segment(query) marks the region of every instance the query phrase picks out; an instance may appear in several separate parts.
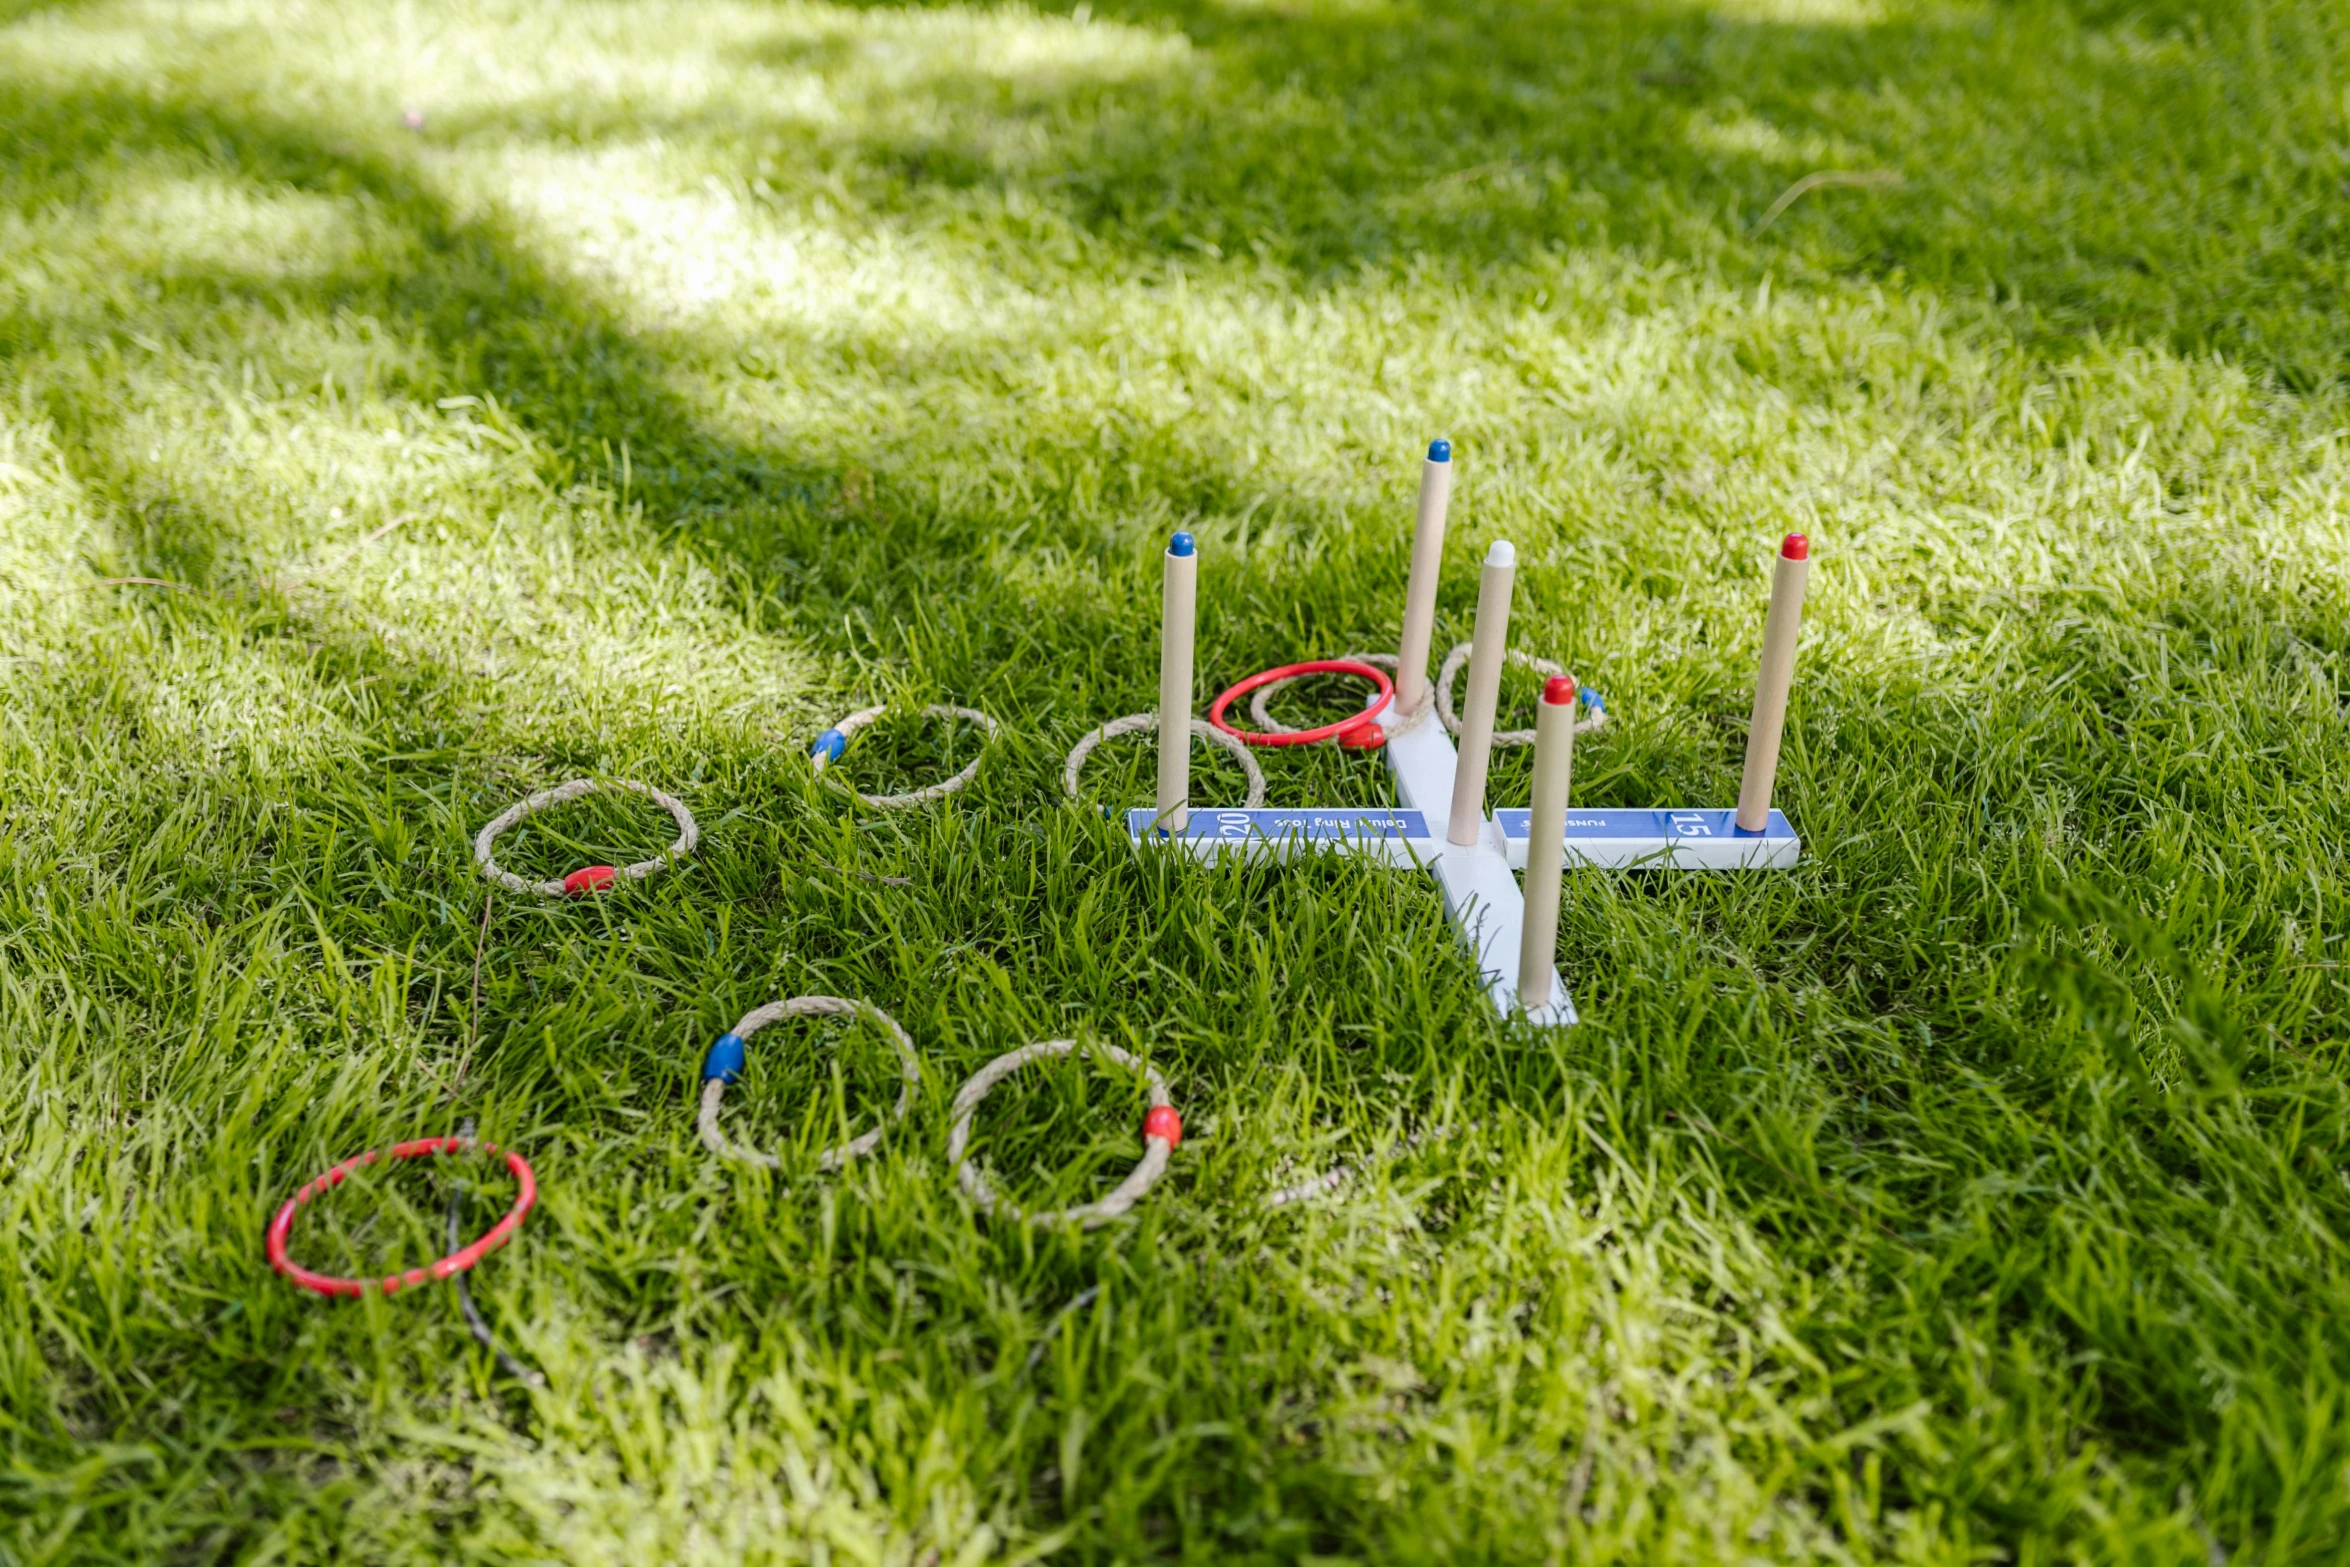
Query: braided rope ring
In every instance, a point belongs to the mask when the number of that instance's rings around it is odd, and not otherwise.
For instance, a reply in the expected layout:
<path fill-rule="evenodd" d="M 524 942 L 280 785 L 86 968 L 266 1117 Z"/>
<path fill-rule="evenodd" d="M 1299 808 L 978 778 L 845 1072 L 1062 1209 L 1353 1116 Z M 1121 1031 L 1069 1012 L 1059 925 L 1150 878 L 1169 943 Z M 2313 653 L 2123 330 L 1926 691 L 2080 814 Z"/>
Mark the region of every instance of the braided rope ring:
<path fill-rule="evenodd" d="M 292 1261 L 287 1250 L 295 1216 L 315 1198 L 341 1184 L 351 1174 L 384 1158 L 396 1160 L 472 1151 L 495 1155 L 502 1151 L 494 1144 L 459 1135 L 419 1139 L 392 1145 L 388 1150 L 369 1150 L 340 1163 L 300 1188 L 275 1214 L 266 1233 L 266 1252 L 272 1268 L 297 1286 L 328 1297 L 358 1298 L 372 1289 L 389 1296 L 403 1289 L 444 1280 L 467 1270 L 512 1238 L 536 1203 L 538 1187 L 531 1167 L 518 1152 L 504 1150 L 505 1163 L 519 1185 L 514 1205 L 484 1236 L 426 1266 L 378 1278 L 337 1277 L 313 1272 Z"/>
<path fill-rule="evenodd" d="M 960 791 L 975 779 L 984 754 L 984 742 L 982 753 L 956 774 L 938 783 L 906 793 L 879 796 L 863 793 L 844 783 L 838 784 L 868 806 L 883 809 L 902 808 L 941 799 Z M 822 777 L 827 763 L 840 757 L 850 736 L 882 717 L 888 710 L 886 703 L 854 712 L 817 737 L 810 750 L 811 768 Z M 920 711 L 923 717 L 942 719 L 962 718 L 980 726 L 990 741 L 998 734 L 1000 726 L 989 714 L 970 708 L 933 703 Z"/>
<path fill-rule="evenodd" d="M 1209 707 L 1208 722 L 1250 745 L 1274 747 L 1308 745 L 1331 739 L 1348 748 L 1372 749 L 1385 743 L 1385 733 L 1376 725 L 1377 716 L 1393 701 L 1393 683 L 1387 674 L 1375 665 L 1349 660 L 1313 660 L 1271 668 L 1249 676 L 1221 693 Z M 1272 682 L 1301 677 L 1310 674 L 1346 674 L 1371 680 L 1376 696 L 1359 712 L 1336 722 L 1304 730 L 1285 729 L 1274 733 L 1253 733 L 1236 729 L 1224 716 L 1233 699 Z"/>
<path fill-rule="evenodd" d="M 1351 1161 L 1342 1161 L 1321 1174 L 1269 1193 L 1262 1201 L 1262 1209 L 1271 1210 L 1334 1193 L 1353 1179 L 1371 1162 L 1366 1157 Z M 1387 1157 L 1392 1160 L 1426 1143 L 1441 1142 L 1454 1135 L 1455 1129 L 1448 1124 L 1418 1130 L 1406 1135 L 1388 1150 Z M 1479 1130 L 1479 1123 L 1472 1122 L 1463 1130 L 1472 1134 Z"/>
<path fill-rule="evenodd" d="M 1075 1040 L 1063 1039 L 1030 1044 L 1000 1056 L 977 1071 L 956 1094 L 946 1154 L 966 1195 L 980 1211 L 1040 1227 L 1072 1223 L 1089 1230 L 1107 1224 L 1129 1212 L 1163 1175 L 1181 1129 L 1163 1078 L 1155 1068 L 1116 1046 L 1100 1041 L 1081 1046 Z M 997 1084 L 1032 1061 L 1074 1054 L 1082 1047 L 1143 1075 L 1147 1085 L 1149 1109 L 1144 1120 L 1145 1152 L 1135 1167 L 1115 1189 L 1094 1202 L 1042 1213 L 1028 1212 L 1000 1195 L 966 1154 L 972 1120 L 978 1106 Z"/>
<path fill-rule="evenodd" d="M 1473 643 L 1465 642 L 1452 647 L 1443 661 L 1434 689 L 1439 718 L 1448 732 L 1457 737 L 1461 726 L 1453 706 L 1451 694 L 1454 683 L 1472 655 Z M 1580 703 L 1591 715 L 1575 722 L 1572 729 L 1579 735 L 1600 729 L 1606 723 L 1607 711 L 1597 692 L 1581 686 Z M 1561 664 L 1511 648 L 1506 655 L 1508 662 L 1547 678 L 1567 674 Z M 1530 728 L 1496 732 L 1491 739 L 1494 746 L 1532 746 L 1537 732 Z"/>
<path fill-rule="evenodd" d="M 582 777 L 530 795 L 503 812 L 480 830 L 474 841 L 475 858 L 484 877 L 514 892 L 549 897 L 577 897 L 605 889 L 618 877 L 642 881 L 695 849 L 699 835 L 698 824 L 682 801 L 645 784 L 628 780 L 596 780 Z M 642 794 L 667 811 L 680 827 L 680 837 L 659 856 L 624 867 L 590 866 L 561 879 L 533 883 L 498 866 L 493 858 L 494 841 L 503 833 L 539 811 L 606 789 L 617 789 Z"/>
<path fill-rule="evenodd" d="M 1298 733 L 1295 728 L 1273 717 L 1269 710 L 1269 702 L 1279 692 L 1305 676 L 1296 675 L 1281 677 L 1261 685 L 1252 693 L 1249 712 L 1258 729 L 1268 734 L 1284 735 Z M 1433 708 L 1436 688 L 1431 684 L 1422 694 L 1420 701 L 1387 731 L 1390 736 L 1410 731 L 1426 720 Z M 1375 665 L 1387 669 L 1400 670 L 1399 654 L 1350 652 L 1341 655 L 1341 662 Z"/>
<path fill-rule="evenodd" d="M 1073 798 L 1079 797 L 1079 774 L 1092 753 L 1102 742 L 1140 732 L 1155 732 L 1158 724 L 1157 713 L 1140 713 L 1113 720 L 1082 737 L 1067 755 L 1063 778 L 1066 793 Z M 1261 768 L 1245 744 L 1236 737 L 1201 720 L 1193 719 L 1189 725 L 1193 737 L 1221 747 L 1238 761 L 1248 782 L 1243 808 L 1253 810 L 1263 806 L 1266 782 Z"/>
<path fill-rule="evenodd" d="M 768 1169 L 780 1168 L 778 1157 L 730 1140 L 719 1127 L 719 1113 L 726 1087 L 740 1078 L 746 1039 L 769 1024 L 788 1017 L 862 1017 L 882 1027 L 900 1058 L 903 1087 L 894 1109 L 873 1129 L 819 1155 L 818 1168 L 828 1173 L 873 1151 L 888 1128 L 905 1119 L 922 1070 L 912 1040 L 894 1018 L 867 1000 L 822 995 L 805 995 L 767 1004 L 748 1013 L 713 1045 L 705 1061 L 698 1127 L 701 1140 L 713 1153 Z"/>

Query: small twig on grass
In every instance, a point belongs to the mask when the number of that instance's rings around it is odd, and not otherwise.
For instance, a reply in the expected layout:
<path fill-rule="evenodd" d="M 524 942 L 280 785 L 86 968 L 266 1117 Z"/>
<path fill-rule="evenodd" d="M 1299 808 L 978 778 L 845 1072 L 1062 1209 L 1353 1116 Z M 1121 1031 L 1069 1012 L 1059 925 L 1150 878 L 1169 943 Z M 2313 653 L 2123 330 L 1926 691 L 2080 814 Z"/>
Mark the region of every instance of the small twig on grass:
<path fill-rule="evenodd" d="M 107 587 L 130 586 L 153 586 L 184 593 L 198 594 L 210 591 L 172 580 L 140 576 L 124 576 L 99 579 L 63 590 L 69 593 L 79 593 Z"/>
<path fill-rule="evenodd" d="M 1423 188 L 1432 190 L 1452 185 L 1466 183 L 1488 176 L 1507 172 L 1519 167 L 1518 160 L 1505 159 L 1459 169 L 1429 180 Z"/>
<path fill-rule="evenodd" d="M 1570 1476 L 1570 1481 L 1562 1509 L 1562 1518 L 1571 1521 L 1579 1517 L 1593 1471 L 1593 1433 L 1587 1431 L 1577 1462 Z"/>
<path fill-rule="evenodd" d="M 282 593 L 315 579 L 332 573 L 368 547 L 405 523 L 414 519 L 414 513 L 403 513 L 368 534 L 325 565 L 275 584 L 275 590 Z M 267 587 L 272 586 L 265 579 L 261 585 Z"/>
<path fill-rule="evenodd" d="M 473 1336 L 489 1350 L 507 1373 L 528 1386 L 538 1389 L 546 1384 L 542 1374 L 522 1364 L 499 1344 L 471 1296 L 466 1273 L 461 1271 L 451 1275 L 464 1319 Z M 447 1245 L 453 1253 L 460 1245 L 465 1191 L 461 1180 L 452 1183 L 447 1208 Z M 470 1141 L 474 1136 L 476 1123 L 469 1117 L 461 1123 L 458 1135 Z"/>
<path fill-rule="evenodd" d="M 471 1059 L 478 1045 L 483 957 L 494 900 L 494 889 L 486 893 L 483 913 L 478 931 L 472 970 L 471 1001 L 469 1010 L 467 1043 L 448 1092 L 448 1102 L 454 1102 L 469 1069 Z"/>
<path fill-rule="evenodd" d="M 879 884 L 893 886 L 913 886 L 913 878 L 882 875 L 861 869 L 838 867 L 820 859 L 812 862 L 822 868 L 838 874 L 858 877 Z"/>
<path fill-rule="evenodd" d="M 266 578 L 256 578 L 253 585 L 257 590 L 284 593 L 331 573 L 350 561 L 362 551 L 405 523 L 414 520 L 414 513 L 403 513 L 368 534 L 332 560 L 313 570 L 276 582 Z M 217 589 L 147 576 L 121 576 L 102 578 L 64 589 L 68 593 L 79 593 L 107 587 L 138 586 L 158 587 L 177 592 L 221 598 L 243 597 Z"/>
<path fill-rule="evenodd" d="M 1871 1226 L 1886 1238 L 1898 1244 L 1906 1244 L 1900 1236 L 1875 1217 L 1823 1183 L 1805 1181 L 1775 1160 L 1722 1131 L 1702 1116 L 1686 1115 L 1678 1111 L 1667 1111 L 1667 1117 L 1689 1123 L 1772 1169 L 1791 1185 L 1799 1189 L 1811 1188 Z"/>
<path fill-rule="evenodd" d="M 2262 1025 L 2272 1042 L 2293 1054 L 2315 1071 L 2323 1072 L 2327 1070 L 2308 1053 L 2285 1038 L 2273 1022 Z"/>
<path fill-rule="evenodd" d="M 1750 235 L 1758 235 L 1767 229 L 1796 201 L 1813 190 L 1832 187 L 1898 187 L 1905 183 L 1900 172 L 1888 169 L 1872 170 L 1829 170 L 1814 172 L 1798 180 L 1777 198 L 1750 231 Z"/>
<path fill-rule="evenodd" d="M 1102 1287 L 1097 1283 L 1086 1288 L 1064 1305 L 1055 1315 L 1031 1351 L 1023 1368 L 1022 1376 L 1032 1374 L 1055 1337 L 1071 1315 L 1099 1296 Z"/>

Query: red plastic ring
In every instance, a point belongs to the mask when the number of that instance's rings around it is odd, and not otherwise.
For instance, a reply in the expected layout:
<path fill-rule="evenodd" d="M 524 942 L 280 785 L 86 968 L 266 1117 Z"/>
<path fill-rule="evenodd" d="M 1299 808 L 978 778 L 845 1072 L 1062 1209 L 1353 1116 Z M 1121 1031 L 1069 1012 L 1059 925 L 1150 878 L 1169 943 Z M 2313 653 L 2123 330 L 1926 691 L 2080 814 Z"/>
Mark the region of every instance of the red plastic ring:
<path fill-rule="evenodd" d="M 1351 733 L 1373 723 L 1393 698 L 1393 686 L 1389 676 L 1375 666 L 1351 660 L 1317 660 L 1276 667 L 1247 677 L 1221 694 L 1210 707 L 1208 721 L 1214 727 L 1248 744 L 1262 746 L 1297 746 L 1336 738 L 1346 744 Z M 1366 678 L 1375 685 L 1377 696 L 1362 712 L 1335 723 L 1307 730 L 1270 734 L 1242 730 L 1229 723 L 1224 716 L 1232 701 L 1274 681 L 1310 674 L 1344 674 Z"/>
<path fill-rule="evenodd" d="M 381 1157 L 404 1159 L 476 1150 L 494 1155 L 501 1151 L 494 1144 L 450 1135 L 395 1144 L 387 1151 L 370 1150 L 340 1163 L 298 1190 L 275 1215 L 267 1231 L 267 1254 L 272 1267 L 292 1283 L 328 1297 L 357 1298 L 373 1288 L 388 1296 L 406 1288 L 443 1280 L 467 1270 L 512 1238 L 536 1202 L 537 1189 L 533 1170 L 518 1152 L 505 1151 L 506 1164 L 520 1186 L 513 1208 L 479 1239 L 428 1265 L 378 1279 L 345 1278 L 314 1273 L 289 1259 L 288 1243 L 294 1218 L 302 1207 Z"/>

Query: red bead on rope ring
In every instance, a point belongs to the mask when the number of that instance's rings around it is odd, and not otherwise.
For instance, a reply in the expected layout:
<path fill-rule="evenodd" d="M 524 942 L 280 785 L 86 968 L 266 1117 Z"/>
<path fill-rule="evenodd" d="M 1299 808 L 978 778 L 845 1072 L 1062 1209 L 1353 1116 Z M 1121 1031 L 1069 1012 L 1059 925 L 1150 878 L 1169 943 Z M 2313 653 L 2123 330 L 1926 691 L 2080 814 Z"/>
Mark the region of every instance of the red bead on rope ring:
<path fill-rule="evenodd" d="M 1375 666 L 1352 660 L 1316 660 L 1275 667 L 1250 676 L 1223 692 L 1210 707 L 1208 721 L 1212 726 L 1248 744 L 1262 746 L 1298 746 L 1336 739 L 1341 746 L 1352 749 L 1375 749 L 1385 743 L 1385 732 L 1375 721 L 1393 698 L 1391 678 Z M 1377 692 L 1373 700 L 1359 713 L 1335 723 L 1304 730 L 1273 734 L 1241 730 L 1226 720 L 1225 713 L 1233 701 L 1275 681 L 1313 674 L 1344 674 L 1371 680 Z"/>
<path fill-rule="evenodd" d="M 478 1149 L 491 1155 L 501 1152 L 496 1145 L 452 1135 L 397 1143 L 386 1151 L 371 1150 L 341 1162 L 297 1191 L 278 1211 L 267 1230 L 267 1254 L 272 1267 L 292 1283 L 325 1296 L 355 1298 L 374 1288 L 386 1295 L 430 1282 L 440 1281 L 467 1270 L 512 1238 L 536 1202 L 537 1189 L 533 1170 L 518 1152 L 504 1150 L 506 1165 L 518 1182 L 518 1195 L 512 1209 L 478 1240 L 428 1265 L 379 1278 L 345 1278 L 315 1273 L 292 1261 L 287 1250 L 292 1224 L 300 1208 L 382 1157 L 405 1159 Z"/>

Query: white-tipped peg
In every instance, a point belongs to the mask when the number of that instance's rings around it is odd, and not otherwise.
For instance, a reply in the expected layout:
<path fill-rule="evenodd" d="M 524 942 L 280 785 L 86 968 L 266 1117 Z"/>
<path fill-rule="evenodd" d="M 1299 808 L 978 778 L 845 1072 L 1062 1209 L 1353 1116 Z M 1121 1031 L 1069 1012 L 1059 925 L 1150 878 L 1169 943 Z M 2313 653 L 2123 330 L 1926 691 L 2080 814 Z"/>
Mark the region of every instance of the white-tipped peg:
<path fill-rule="evenodd" d="M 1504 539 L 1493 543 L 1483 564 L 1447 835 L 1448 842 L 1465 847 L 1477 843 L 1484 823 L 1484 797 L 1504 660 L 1515 569 L 1514 547 Z"/>
<path fill-rule="evenodd" d="M 1187 531 L 1173 533 L 1163 558 L 1162 638 L 1158 701 L 1158 760 L 1154 821 L 1164 831 L 1181 834 L 1188 822 L 1188 787 L 1196 611 L 1197 560 L 1194 541 Z"/>

